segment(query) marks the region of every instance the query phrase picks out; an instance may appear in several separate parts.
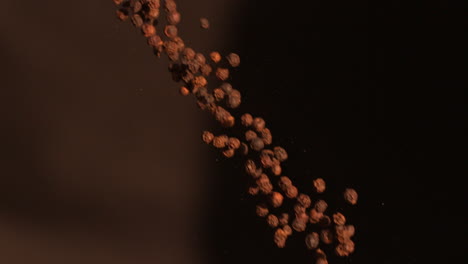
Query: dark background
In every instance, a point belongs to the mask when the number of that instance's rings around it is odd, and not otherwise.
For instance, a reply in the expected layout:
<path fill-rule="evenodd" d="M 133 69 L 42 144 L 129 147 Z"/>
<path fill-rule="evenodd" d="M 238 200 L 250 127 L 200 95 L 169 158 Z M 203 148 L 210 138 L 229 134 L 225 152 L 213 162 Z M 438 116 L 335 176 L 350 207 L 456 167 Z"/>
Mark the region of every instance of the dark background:
<path fill-rule="evenodd" d="M 287 248 L 278 250 L 272 242 L 272 231 L 254 214 L 255 200 L 245 194 L 246 179 L 237 159 L 227 160 L 200 142 L 200 131 L 213 125 L 208 116 L 196 108 L 192 98 L 181 98 L 166 69 L 167 59 L 155 60 L 142 37 L 130 25 L 116 21 L 112 1 L 82 1 L 72 4 L 61 1 L 8 1 L 0 21 L 0 55 L 3 63 L 1 104 L 2 172 L 0 187 L 0 263 L 312 263 L 311 254 L 304 248 L 301 234 L 289 240 Z M 461 8 L 441 1 L 417 5 L 394 1 L 377 4 L 361 1 L 335 2 L 317 1 L 304 4 L 280 1 L 178 1 L 183 20 L 180 31 L 187 44 L 201 51 L 238 52 L 242 59 L 241 67 L 233 72 L 232 84 L 243 93 L 243 105 L 237 113 L 250 112 L 266 119 L 276 144 L 287 148 L 290 158 L 285 164 L 284 173 L 294 179 L 303 190 L 310 191 L 313 177 L 324 177 L 329 187 L 325 197 L 330 204 L 330 212 L 340 208 L 357 228 L 355 254 L 348 259 L 329 258 L 331 263 L 448 263 L 465 258 L 465 197 L 461 182 L 466 172 L 461 169 L 464 125 L 461 71 Z M 356 188 L 361 196 L 355 209 L 341 203 L 341 191 L 348 186 Z M 212 28 L 203 32 L 197 25 L 200 16 L 209 17 Z"/>

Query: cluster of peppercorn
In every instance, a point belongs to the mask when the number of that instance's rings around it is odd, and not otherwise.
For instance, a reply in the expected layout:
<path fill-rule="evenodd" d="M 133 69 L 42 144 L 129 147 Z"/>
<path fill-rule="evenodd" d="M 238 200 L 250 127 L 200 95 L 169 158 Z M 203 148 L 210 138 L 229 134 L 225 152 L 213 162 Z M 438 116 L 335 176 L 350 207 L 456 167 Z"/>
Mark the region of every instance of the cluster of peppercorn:
<path fill-rule="evenodd" d="M 178 34 L 177 26 L 182 19 L 174 0 L 165 0 L 163 4 L 166 22 L 162 35 L 158 34 L 157 28 L 161 7 L 161 0 L 113 0 L 118 7 L 117 15 L 120 20 L 130 19 L 134 26 L 140 29 L 157 56 L 165 53 L 170 61 L 169 69 L 175 81 L 183 83 L 179 91 L 184 96 L 192 94 L 196 97 L 198 107 L 212 114 L 222 127 L 231 128 L 237 125 L 243 132 L 243 136 L 238 138 L 224 134 L 216 135 L 208 131 L 202 132 L 202 140 L 217 149 L 228 159 L 236 155 L 245 157 L 244 169 L 250 180 L 249 194 L 261 196 L 263 202 L 257 205 L 256 210 L 257 216 L 266 218 L 267 225 L 275 229 L 273 242 L 280 248 L 285 247 L 287 239 L 295 232 L 306 232 L 306 230 L 315 230 L 306 235 L 305 244 L 308 249 L 314 250 L 317 264 L 329 263 L 323 250 L 319 248 L 320 243 L 327 245 L 333 244 L 337 256 L 347 256 L 354 251 L 354 244 L 351 238 L 354 234 L 354 226 L 346 224 L 346 218 L 341 212 L 335 212 L 331 217 L 325 213 L 329 204 L 320 199 L 313 201 L 309 195 L 300 192 L 289 177 L 283 175 L 281 163 L 288 159 L 288 154 L 285 149 L 279 146 L 272 146 L 272 135 L 263 118 L 246 113 L 240 116 L 236 124 L 236 119 L 227 109 L 237 108 L 241 103 L 241 93 L 226 81 L 230 78 L 230 67 L 239 67 L 241 58 L 233 52 L 223 58 L 219 52 L 214 51 L 209 54 L 208 59 L 202 54 L 185 45 L 183 40 Z M 358 195 L 354 189 L 346 189 L 343 196 L 350 205 L 356 204 Z M 316 194 L 322 194 L 327 187 L 323 178 L 317 178 L 312 183 Z M 215 76 L 218 83 L 214 88 L 209 89 L 207 77 Z M 209 29 L 209 21 L 205 18 L 200 18 L 200 26 L 204 29 Z M 288 208 L 283 202 L 285 197 L 294 203 L 293 208 Z"/>

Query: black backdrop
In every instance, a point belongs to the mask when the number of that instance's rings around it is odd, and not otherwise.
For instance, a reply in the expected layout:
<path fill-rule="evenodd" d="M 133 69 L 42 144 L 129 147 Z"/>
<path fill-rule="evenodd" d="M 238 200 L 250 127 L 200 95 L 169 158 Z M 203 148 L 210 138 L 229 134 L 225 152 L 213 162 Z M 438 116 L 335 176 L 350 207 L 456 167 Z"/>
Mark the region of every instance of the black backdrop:
<path fill-rule="evenodd" d="M 11 1 L 5 4 L 1 25 L 0 50 L 4 66 L 2 92 L 2 162 L 0 263 L 311 263 L 311 255 L 304 249 L 301 235 L 289 241 L 287 249 L 277 250 L 272 242 L 272 231 L 254 213 L 255 200 L 245 195 L 245 177 L 236 159 L 226 160 L 199 142 L 199 132 L 208 125 L 206 114 L 197 111 L 191 99 L 177 97 L 177 85 L 171 83 L 163 61 L 154 61 L 139 34 L 128 25 L 121 25 L 113 16 L 112 2 L 81 1 L 73 5 L 59 1 Z M 179 1 L 183 20 L 181 33 L 197 49 L 240 53 L 242 66 L 233 73 L 233 85 L 244 94 L 242 110 L 264 117 L 273 133 L 274 142 L 288 149 L 290 158 L 285 164 L 285 173 L 309 191 L 312 177 L 325 177 L 329 187 L 326 197 L 332 208 L 341 208 L 356 227 L 356 254 L 347 260 L 330 257 L 330 263 L 447 263 L 463 258 L 465 224 L 462 159 L 464 121 L 461 72 L 461 8 L 442 1 L 413 5 L 398 0 L 379 4 L 362 1 L 318 2 L 298 3 L 279 1 Z M 342 204 L 338 196 L 347 185 L 356 188 L 361 196 L 355 209 Z M 196 24 L 199 16 L 208 16 L 213 24 L 210 30 L 202 33 Z"/>

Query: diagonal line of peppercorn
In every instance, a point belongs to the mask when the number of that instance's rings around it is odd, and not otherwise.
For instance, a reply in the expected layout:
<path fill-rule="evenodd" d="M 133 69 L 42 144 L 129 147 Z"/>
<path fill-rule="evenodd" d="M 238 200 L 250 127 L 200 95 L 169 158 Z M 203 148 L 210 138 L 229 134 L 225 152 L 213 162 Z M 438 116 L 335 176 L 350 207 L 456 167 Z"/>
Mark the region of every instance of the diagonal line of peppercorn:
<path fill-rule="evenodd" d="M 287 239 L 295 232 L 305 232 L 308 226 L 314 226 L 314 231 L 306 235 L 305 242 L 306 248 L 313 251 L 317 264 L 328 264 L 326 255 L 319 245 L 332 245 L 337 256 L 347 256 L 354 252 L 354 243 L 351 239 L 355 231 L 354 225 L 347 225 L 345 216 L 337 211 L 329 217 L 325 212 L 329 204 L 319 199 L 313 202 L 310 196 L 299 191 L 289 177 L 283 175 L 281 163 L 288 159 L 288 154 L 285 149 L 279 146 L 272 146 L 272 135 L 263 118 L 255 117 L 248 113 L 242 114 L 238 121 L 227 109 L 238 108 L 241 103 L 241 93 L 226 82 L 230 74 L 229 67 L 238 67 L 240 63 L 240 56 L 232 52 L 223 58 L 219 52 L 214 51 L 209 54 L 208 59 L 202 54 L 185 45 L 183 40 L 178 34 L 177 26 L 181 20 L 175 0 L 165 0 L 162 8 L 160 0 L 113 0 L 118 8 L 116 15 L 121 21 L 130 20 L 135 27 L 139 28 L 156 55 L 166 54 L 170 61 L 169 69 L 175 81 L 184 83 L 179 92 L 185 96 L 192 94 L 196 97 L 199 108 L 213 115 L 223 128 L 232 128 L 238 122 L 244 131 L 244 139 L 223 135 L 215 135 L 207 130 L 202 133 L 202 140 L 216 148 L 228 159 L 236 155 L 245 157 L 244 169 L 251 180 L 251 184 L 247 191 L 251 195 L 261 195 L 264 202 L 257 205 L 255 214 L 266 219 L 267 224 L 274 229 L 273 242 L 280 248 L 285 247 Z M 358 194 L 354 189 L 348 188 L 343 192 L 343 200 L 352 205 L 357 204 Z M 323 178 L 316 178 L 312 183 L 316 194 L 323 193 L 327 187 Z M 166 23 L 160 36 L 156 27 L 159 23 L 161 9 L 166 11 Z M 215 88 L 209 89 L 207 78 L 214 75 L 221 83 Z M 199 22 L 202 29 L 209 29 L 209 19 L 201 18 Z M 287 209 L 283 203 L 283 199 L 289 199 L 295 203 L 292 209 Z M 275 178 L 278 187 L 277 191 L 272 183 Z M 279 209 L 282 213 L 272 213 Z"/>

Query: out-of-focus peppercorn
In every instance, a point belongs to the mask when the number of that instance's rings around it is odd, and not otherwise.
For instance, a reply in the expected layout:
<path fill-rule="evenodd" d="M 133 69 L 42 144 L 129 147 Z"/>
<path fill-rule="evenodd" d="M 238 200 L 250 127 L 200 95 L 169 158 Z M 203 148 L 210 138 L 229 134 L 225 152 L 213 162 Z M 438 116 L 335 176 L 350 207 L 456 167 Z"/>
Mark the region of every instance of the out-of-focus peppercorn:
<path fill-rule="evenodd" d="M 301 214 L 306 212 L 306 208 L 301 205 L 302 204 L 296 203 L 294 206 L 294 211 L 296 215 Z"/>
<path fill-rule="evenodd" d="M 223 81 L 228 79 L 229 77 L 229 70 L 225 68 L 217 68 L 215 74 L 218 79 Z"/>
<path fill-rule="evenodd" d="M 141 27 L 145 37 L 149 37 L 155 35 L 156 33 L 156 29 L 152 24 L 148 24 L 146 23 L 141 26 Z"/>
<path fill-rule="evenodd" d="M 256 138 L 257 138 L 257 136 L 256 132 L 252 131 L 253 130 L 249 130 L 245 132 L 245 139 L 250 142 L 251 141 Z"/>
<path fill-rule="evenodd" d="M 202 135 L 202 139 L 206 144 L 210 144 L 213 140 L 215 136 L 211 132 L 207 131 L 203 131 Z"/>
<path fill-rule="evenodd" d="M 133 13 L 135 13 L 135 14 L 141 11 L 142 9 L 142 5 L 141 1 L 134 1 L 133 6 Z"/>
<path fill-rule="evenodd" d="M 355 190 L 351 188 L 347 188 L 344 193 L 344 197 L 345 201 L 352 205 L 354 205 L 356 204 L 358 199 L 358 195 L 356 191 Z"/>
<path fill-rule="evenodd" d="M 278 217 L 272 214 L 269 214 L 267 217 L 267 223 L 270 227 L 275 228 L 278 226 L 279 222 L 278 218 L 276 218 Z"/>
<path fill-rule="evenodd" d="M 309 208 L 311 204 L 311 200 L 309 196 L 305 194 L 300 194 L 297 198 L 298 203 L 304 207 L 305 208 Z"/>
<path fill-rule="evenodd" d="M 258 186 L 261 192 L 265 194 L 269 194 L 272 192 L 273 188 L 273 187 L 267 175 L 266 174 L 262 174 L 256 181 L 256 183 Z"/>
<path fill-rule="evenodd" d="M 339 213 L 334 213 L 333 216 L 333 220 L 336 225 L 344 225 L 346 223 L 346 219 L 344 215 L 338 212 Z"/>
<path fill-rule="evenodd" d="M 220 88 L 228 95 L 232 92 L 233 88 L 231 84 L 226 82 L 225 82 L 221 84 L 219 88 Z"/>
<path fill-rule="evenodd" d="M 184 41 L 179 37 L 177 36 L 172 39 L 177 45 L 179 53 L 180 52 L 184 50 L 185 46 L 185 45 Z"/>
<path fill-rule="evenodd" d="M 246 113 L 241 116 L 241 124 L 244 126 L 248 127 L 252 124 L 253 120 L 253 119 L 252 115 L 251 115 L 247 113 Z"/>
<path fill-rule="evenodd" d="M 287 186 L 285 193 L 286 197 L 287 197 L 291 199 L 296 198 L 298 194 L 298 190 L 297 187 L 293 186 L 289 186 L 288 188 Z"/>
<path fill-rule="evenodd" d="M 157 35 L 154 35 L 150 37 L 147 39 L 148 46 L 149 45 L 157 49 L 159 49 L 163 46 L 164 42 L 162 41 L 161 37 Z"/>
<path fill-rule="evenodd" d="M 291 186 L 292 186 L 292 182 L 289 178 L 285 176 L 281 176 L 278 181 L 278 184 L 280 188 L 284 191 L 286 191 L 287 188 Z"/>
<path fill-rule="evenodd" d="M 177 10 L 177 6 L 174 0 L 166 0 L 165 3 L 165 8 L 167 12 L 173 12 Z"/>
<path fill-rule="evenodd" d="M 113 0 L 113 1 L 116 5 L 120 5 L 123 1 L 124 0 Z"/>
<path fill-rule="evenodd" d="M 314 188 L 317 193 L 322 193 L 324 192 L 326 188 L 326 184 L 324 180 L 322 178 L 318 178 L 313 181 Z"/>
<path fill-rule="evenodd" d="M 182 86 L 179 91 L 181 95 L 186 96 L 190 94 L 190 93 L 189 89 L 184 86 Z"/>
<path fill-rule="evenodd" d="M 318 259 L 317 257 L 315 264 L 328 264 L 328 260 L 325 258 L 319 257 Z"/>
<path fill-rule="evenodd" d="M 309 218 L 308 220 L 308 215 L 304 213 L 300 213 L 302 214 L 297 214 L 295 218 L 292 222 L 292 227 L 295 231 L 300 232 L 302 232 L 306 230 L 307 225 Z"/>
<path fill-rule="evenodd" d="M 248 155 L 249 149 L 248 145 L 247 144 L 242 142 L 240 147 L 239 150 L 242 155 Z"/>
<path fill-rule="evenodd" d="M 219 52 L 214 51 L 210 53 L 210 57 L 213 62 L 218 63 L 221 59 L 221 54 L 220 56 Z"/>
<path fill-rule="evenodd" d="M 226 56 L 226 58 L 231 66 L 234 67 L 238 67 L 240 64 L 240 59 L 239 55 L 238 55 L 234 53 L 230 53 L 230 54 Z"/>
<path fill-rule="evenodd" d="M 281 206 L 283 202 L 283 195 L 278 192 L 272 192 L 270 198 L 271 205 L 275 208 L 277 208 Z"/>
<path fill-rule="evenodd" d="M 260 133 L 260 136 L 264 142 L 265 145 L 269 145 L 272 144 L 272 135 L 269 129 L 267 128 L 262 129 L 259 133 Z"/>
<path fill-rule="evenodd" d="M 321 241 L 325 244 L 329 244 L 333 243 L 333 232 L 329 229 L 322 229 L 320 233 L 320 237 Z"/>
<path fill-rule="evenodd" d="M 282 228 L 277 228 L 274 235 L 274 242 L 277 246 L 279 248 L 284 248 L 285 246 L 286 240 L 288 235 L 286 233 Z"/>
<path fill-rule="evenodd" d="M 284 226 L 288 224 L 289 222 L 289 214 L 285 213 L 282 213 L 279 218 L 279 221 L 280 225 Z"/>
<path fill-rule="evenodd" d="M 180 13 L 176 11 L 174 12 L 169 12 L 166 17 L 167 21 L 170 25 L 176 25 L 180 23 L 181 17 Z"/>
<path fill-rule="evenodd" d="M 200 24 L 201 28 L 206 29 L 208 29 L 210 26 L 209 20 L 206 18 L 200 18 Z"/>
<path fill-rule="evenodd" d="M 320 219 L 323 217 L 323 213 L 321 212 L 319 212 L 314 208 L 309 211 L 309 222 L 313 224 L 315 224 L 319 223 Z"/>
<path fill-rule="evenodd" d="M 160 12 L 158 8 L 152 8 L 150 7 L 146 13 L 146 18 L 150 20 L 151 20 L 155 19 L 159 17 Z"/>
<path fill-rule="evenodd" d="M 277 176 L 281 175 L 282 171 L 282 167 L 278 164 L 275 164 L 272 168 L 271 166 L 271 171 L 273 175 Z M 264 145 L 263 141 L 262 142 Z"/>
<path fill-rule="evenodd" d="M 224 99 L 225 95 L 224 91 L 223 90 L 219 88 L 215 88 L 213 91 L 213 94 L 216 100 L 216 101 L 220 101 Z"/>
<path fill-rule="evenodd" d="M 248 193 L 253 196 L 253 195 L 257 195 L 259 193 L 259 189 L 258 186 L 250 186 L 248 189 Z"/>
<path fill-rule="evenodd" d="M 122 21 L 126 21 L 124 20 L 128 19 L 128 11 L 127 11 L 124 9 L 120 9 L 116 11 L 117 18 L 121 20 Z"/>
<path fill-rule="evenodd" d="M 224 127 L 230 127 L 234 126 L 235 122 L 235 120 L 233 116 L 226 110 L 220 106 L 217 106 L 216 108 L 215 115 L 215 119 Z"/>
<path fill-rule="evenodd" d="M 330 217 L 324 214 L 320 219 L 318 224 L 322 227 L 326 227 L 330 226 L 331 222 L 331 221 Z"/>
<path fill-rule="evenodd" d="M 196 53 L 194 59 L 195 61 L 201 65 L 202 65 L 206 63 L 206 59 L 204 55 L 201 53 Z"/>
<path fill-rule="evenodd" d="M 315 251 L 315 256 L 318 258 L 322 258 L 326 259 L 327 257 L 323 250 L 319 248 L 318 247 Z"/>
<path fill-rule="evenodd" d="M 192 81 L 192 83 L 195 89 L 196 88 L 205 87 L 207 85 L 207 81 L 205 77 L 203 76 L 196 76 Z"/>
<path fill-rule="evenodd" d="M 257 216 L 262 217 L 266 217 L 268 215 L 269 211 L 265 204 L 260 204 L 256 206 L 256 212 Z"/>
<path fill-rule="evenodd" d="M 321 213 L 325 212 L 328 206 L 328 204 L 323 200 L 319 200 L 315 203 L 314 207 L 317 211 Z"/>
<path fill-rule="evenodd" d="M 144 21 L 143 20 L 139 14 L 134 14 L 131 19 L 132 23 L 135 27 L 139 28 L 143 25 Z"/>
<path fill-rule="evenodd" d="M 223 150 L 222 153 L 226 158 L 230 158 L 234 156 L 235 154 L 235 150 L 233 149 L 228 148 L 228 149 Z"/>
<path fill-rule="evenodd" d="M 273 166 L 275 164 L 272 158 L 274 155 L 272 150 L 267 149 L 263 149 L 260 154 L 260 161 L 263 167 L 265 168 L 269 168 Z"/>
<path fill-rule="evenodd" d="M 264 144 L 263 140 L 257 137 L 256 137 L 252 139 L 251 140 L 250 145 L 252 150 L 256 151 L 260 151 L 264 148 Z"/>
<path fill-rule="evenodd" d="M 182 52 L 181 62 L 185 64 L 187 64 L 194 59 L 196 53 L 195 52 L 192 48 L 188 47 L 186 47 Z"/>
<path fill-rule="evenodd" d="M 200 69 L 200 73 L 201 71 L 202 75 L 207 76 L 209 76 L 212 71 L 212 67 L 211 66 L 207 64 L 203 64 Z"/>
<path fill-rule="evenodd" d="M 246 161 L 244 166 L 247 174 L 252 176 L 256 176 L 256 169 L 257 169 L 256 165 L 254 161 L 249 159 L 249 160 Z"/>
<path fill-rule="evenodd" d="M 309 250 L 316 249 L 318 247 L 319 243 L 319 235 L 315 232 L 311 232 L 313 233 L 308 234 L 305 239 L 305 243 L 307 247 Z"/>
<path fill-rule="evenodd" d="M 230 108 L 237 108 L 241 103 L 241 93 L 237 90 L 235 89 L 234 88 L 228 96 L 227 105 Z"/>
<path fill-rule="evenodd" d="M 176 42 L 170 41 L 165 41 L 164 44 L 164 46 L 166 53 L 171 61 L 177 61 L 179 58 L 179 51 L 178 53 L 179 48 L 178 44 Z M 144 27 L 148 24 L 144 24 L 142 27 L 142 28 Z"/>
<path fill-rule="evenodd" d="M 274 149 L 275 156 L 280 162 L 284 162 L 288 157 L 288 155 L 285 149 L 281 147 L 277 146 L 278 147 L 274 147 L 273 151 Z"/>
<path fill-rule="evenodd" d="M 282 228 L 286 235 L 288 236 L 292 235 L 293 231 L 291 227 L 288 225 L 284 225 Z"/>
<path fill-rule="evenodd" d="M 350 253 L 354 252 L 354 243 L 350 240 L 345 243 L 341 243 L 336 246 L 335 251 L 336 254 L 341 257 L 348 256 L 350 255 Z"/>
<path fill-rule="evenodd" d="M 265 127 L 265 121 L 264 119 L 260 117 L 257 117 L 253 119 L 252 126 L 255 130 L 259 132 L 260 131 L 264 129 Z"/>
<path fill-rule="evenodd" d="M 166 25 L 164 30 L 164 34 L 168 37 L 172 39 L 173 38 L 177 37 L 178 33 L 178 30 L 176 26 L 172 25 Z"/>
<path fill-rule="evenodd" d="M 228 146 L 230 149 L 234 149 L 235 150 L 239 148 L 241 144 L 240 140 L 234 137 L 230 137 L 228 141 Z"/>
<path fill-rule="evenodd" d="M 215 136 L 212 141 L 213 146 L 217 148 L 222 148 L 226 147 L 226 145 L 228 141 L 228 137 L 225 135 L 218 135 L 220 136 Z"/>

